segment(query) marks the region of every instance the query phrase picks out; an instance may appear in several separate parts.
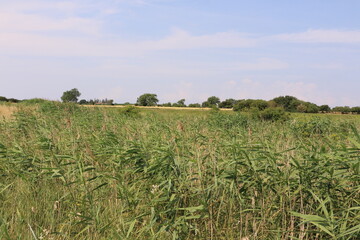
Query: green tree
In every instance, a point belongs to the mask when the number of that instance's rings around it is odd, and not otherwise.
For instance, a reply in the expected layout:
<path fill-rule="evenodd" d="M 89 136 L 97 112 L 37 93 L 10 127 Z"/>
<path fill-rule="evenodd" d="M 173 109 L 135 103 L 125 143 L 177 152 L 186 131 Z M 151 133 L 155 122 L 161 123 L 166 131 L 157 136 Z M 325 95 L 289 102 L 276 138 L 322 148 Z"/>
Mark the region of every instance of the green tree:
<path fill-rule="evenodd" d="M 360 114 L 360 107 L 358 106 L 356 107 L 352 107 L 351 110 L 352 113 Z"/>
<path fill-rule="evenodd" d="M 196 108 L 200 108 L 202 106 L 198 103 L 191 103 L 193 104 L 189 104 L 188 107 Z"/>
<path fill-rule="evenodd" d="M 170 102 L 162 104 L 163 107 L 172 107 L 173 104 Z"/>
<path fill-rule="evenodd" d="M 293 112 L 297 111 L 297 108 L 302 102 L 295 97 L 291 96 L 281 96 L 276 98 L 275 98 L 271 101 L 274 101 L 278 107 L 282 107 L 287 111 Z"/>
<path fill-rule="evenodd" d="M 269 107 L 269 106 L 268 102 L 264 100 L 248 99 L 246 100 L 241 100 L 237 101 L 233 108 L 234 111 L 247 111 L 252 109 L 255 110 L 259 110 L 261 111 Z"/>
<path fill-rule="evenodd" d="M 327 105 L 322 105 L 319 107 L 319 111 L 324 112 L 326 113 L 331 111 L 331 108 Z"/>
<path fill-rule="evenodd" d="M 217 106 L 220 102 L 220 99 L 219 98 L 215 96 L 212 96 L 208 98 L 207 101 L 208 102 L 210 106 L 215 106 L 213 105 Z"/>
<path fill-rule="evenodd" d="M 158 95 L 154 94 L 147 93 L 142 95 L 137 98 L 137 105 L 142 106 L 156 106 L 159 100 L 158 101 L 157 96 Z"/>
<path fill-rule="evenodd" d="M 64 102 L 76 102 L 78 101 L 78 97 L 82 94 L 77 90 L 79 89 L 75 88 L 68 91 L 65 91 L 62 96 L 61 99 Z"/>
<path fill-rule="evenodd" d="M 305 103 L 306 109 L 306 111 L 304 112 L 309 113 L 317 113 L 319 112 L 319 108 L 316 104 L 308 102 Z"/>
<path fill-rule="evenodd" d="M 233 108 L 234 104 L 235 106 L 236 100 L 234 99 L 226 99 L 226 100 L 221 102 L 220 104 L 219 102 L 219 108 Z"/>
<path fill-rule="evenodd" d="M 87 100 L 83 99 L 79 101 L 79 104 L 83 105 L 88 104 Z"/>
<path fill-rule="evenodd" d="M 335 107 L 331 110 L 334 112 L 339 112 L 343 114 L 347 114 L 351 112 L 351 108 L 348 106 L 343 106 L 345 107 L 339 106 Z"/>
<path fill-rule="evenodd" d="M 185 99 L 180 99 L 182 100 L 179 100 L 176 104 L 177 107 L 186 107 L 185 103 Z"/>

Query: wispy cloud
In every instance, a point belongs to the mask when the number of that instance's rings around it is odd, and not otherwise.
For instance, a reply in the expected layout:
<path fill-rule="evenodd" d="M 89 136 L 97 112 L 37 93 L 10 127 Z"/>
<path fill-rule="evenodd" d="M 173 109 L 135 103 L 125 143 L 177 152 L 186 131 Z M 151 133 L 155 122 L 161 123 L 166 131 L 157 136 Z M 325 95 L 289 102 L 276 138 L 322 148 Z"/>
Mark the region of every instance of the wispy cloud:
<path fill-rule="evenodd" d="M 11 13 L 1 12 L 0 10 L 0 33 L 36 33 L 41 34 L 47 33 L 47 34 L 63 32 L 68 33 L 86 34 L 93 35 L 98 35 L 100 31 L 101 21 L 95 19 L 91 19 L 76 17 L 69 17 L 57 19 L 52 18 L 38 14 Z"/>
<path fill-rule="evenodd" d="M 261 58 L 253 62 L 242 62 L 233 64 L 233 66 L 229 69 L 233 70 L 250 71 L 260 71 L 275 70 L 279 70 L 288 68 L 289 64 L 285 62 L 276 59 L 266 58 Z"/>
<path fill-rule="evenodd" d="M 347 30 L 335 30 L 317 29 L 311 29 L 305 32 L 291 33 L 276 35 L 269 38 L 276 41 L 284 41 L 302 43 L 360 43 L 360 30 L 345 31 Z"/>

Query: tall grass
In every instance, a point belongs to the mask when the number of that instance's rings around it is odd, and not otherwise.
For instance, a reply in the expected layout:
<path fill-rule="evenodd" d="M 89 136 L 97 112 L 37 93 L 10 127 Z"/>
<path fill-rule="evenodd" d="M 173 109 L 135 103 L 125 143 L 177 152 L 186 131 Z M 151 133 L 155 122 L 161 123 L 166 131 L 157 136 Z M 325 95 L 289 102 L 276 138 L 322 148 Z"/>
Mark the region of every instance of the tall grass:
<path fill-rule="evenodd" d="M 359 159 L 360 141 L 358 130 L 360 119 L 356 116 L 346 119 L 335 119 L 331 117 L 312 117 L 308 119 L 299 114 L 289 121 L 267 122 L 254 119 L 246 115 L 230 113 L 163 110 L 80 108 L 73 104 L 40 103 L 36 109 L 24 107 L 16 113 L 12 121 L 0 121 L 0 239 L 358 239 L 360 235 L 360 163 Z"/>
<path fill-rule="evenodd" d="M 2 120 L 6 120 L 11 119 L 12 115 L 17 111 L 17 108 L 12 104 L 4 103 L 6 104 L 2 103 L 4 104 L 0 104 L 0 119 Z"/>

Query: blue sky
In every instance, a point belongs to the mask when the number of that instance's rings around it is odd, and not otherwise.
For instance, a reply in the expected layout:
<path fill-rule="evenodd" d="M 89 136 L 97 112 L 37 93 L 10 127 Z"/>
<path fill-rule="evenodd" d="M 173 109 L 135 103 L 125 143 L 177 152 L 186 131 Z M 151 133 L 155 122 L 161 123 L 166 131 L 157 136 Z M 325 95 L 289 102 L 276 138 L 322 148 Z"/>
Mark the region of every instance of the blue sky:
<path fill-rule="evenodd" d="M 173 102 L 186 98 L 186 103 L 201 102 L 214 94 L 222 99 L 231 98 L 239 99 L 250 98 L 270 99 L 282 95 L 290 95 L 319 104 L 360 106 L 360 84 L 360 1 L 350 0 L 279 0 L 275 1 L 261 0 L 246 1 L 236 0 L 104 0 L 100 1 L 88 0 L 0 0 L 0 96 L 12 97 L 20 99 L 38 97 L 55 100 L 60 99 L 62 92 L 77 87 L 82 94 L 81 98 L 111 98 L 118 102 L 135 102 L 140 93 L 157 93 L 161 102 Z"/>

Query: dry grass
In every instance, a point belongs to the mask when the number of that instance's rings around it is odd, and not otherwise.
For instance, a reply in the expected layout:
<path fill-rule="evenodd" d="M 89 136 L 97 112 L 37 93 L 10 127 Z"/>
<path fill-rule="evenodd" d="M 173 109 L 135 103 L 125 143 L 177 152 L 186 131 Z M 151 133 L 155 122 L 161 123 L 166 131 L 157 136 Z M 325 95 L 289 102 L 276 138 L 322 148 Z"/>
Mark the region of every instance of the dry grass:
<path fill-rule="evenodd" d="M 1 105 L 0 106 L 0 119 L 7 119 L 5 120 L 11 119 L 11 118 L 13 114 L 13 113 L 17 111 L 17 108 L 15 106 Z"/>

